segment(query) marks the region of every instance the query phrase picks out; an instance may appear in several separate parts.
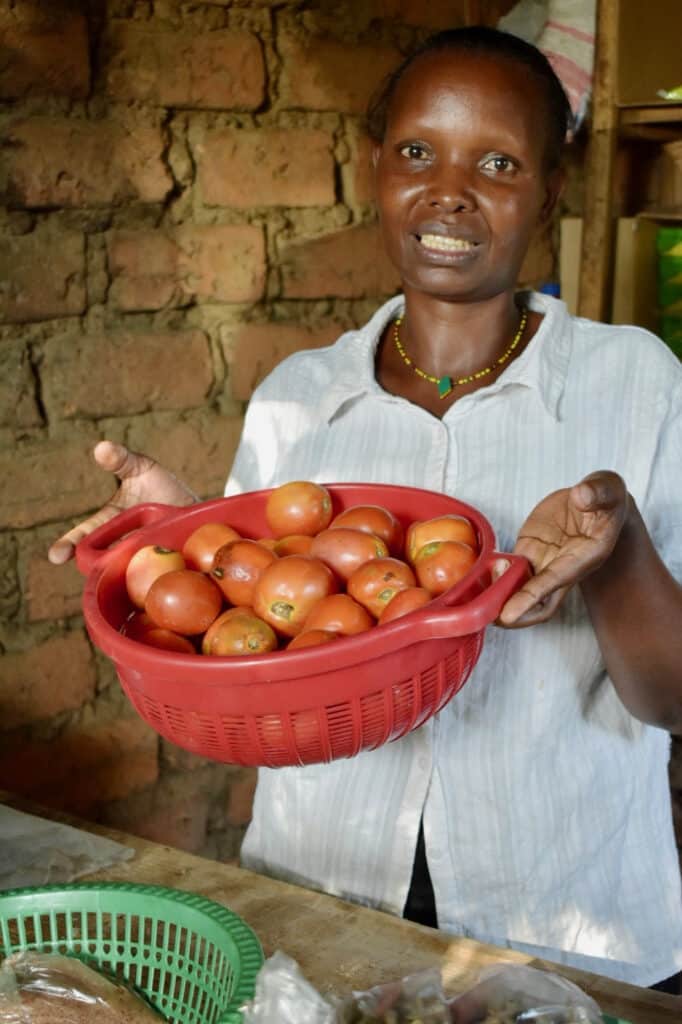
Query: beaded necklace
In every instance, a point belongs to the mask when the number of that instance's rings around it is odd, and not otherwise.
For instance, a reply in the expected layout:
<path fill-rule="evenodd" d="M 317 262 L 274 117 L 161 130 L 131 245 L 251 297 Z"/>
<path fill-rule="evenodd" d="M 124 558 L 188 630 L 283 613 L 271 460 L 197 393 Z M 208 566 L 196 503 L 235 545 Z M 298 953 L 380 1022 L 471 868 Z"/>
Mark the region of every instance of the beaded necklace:
<path fill-rule="evenodd" d="M 413 370 L 421 378 L 438 386 L 439 397 L 443 399 L 452 392 L 454 387 L 470 383 L 487 375 L 506 362 L 518 345 L 522 337 L 528 318 L 527 308 L 522 310 L 519 326 L 509 347 L 495 362 L 480 370 L 462 377 L 454 379 L 447 375 L 439 377 L 430 374 L 418 367 L 408 355 L 405 350 L 400 339 L 400 327 L 404 320 L 402 315 L 394 321 L 394 339 L 396 347 L 405 364 Z"/>

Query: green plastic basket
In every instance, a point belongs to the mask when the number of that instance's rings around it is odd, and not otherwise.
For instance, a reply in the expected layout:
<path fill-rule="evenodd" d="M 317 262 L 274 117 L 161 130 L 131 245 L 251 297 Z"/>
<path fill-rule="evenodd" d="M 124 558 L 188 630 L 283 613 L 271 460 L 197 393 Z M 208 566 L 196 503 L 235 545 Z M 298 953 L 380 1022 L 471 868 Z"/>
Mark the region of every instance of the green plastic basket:
<path fill-rule="evenodd" d="M 103 882 L 58 885 L 10 890 L 0 894 L 0 957 L 15 952 L 32 950 L 72 955 L 123 980 L 142 993 L 167 1020 L 179 1024 L 239 1024 L 242 1018 L 239 1007 L 253 996 L 256 975 L 264 959 L 257 936 L 236 914 L 216 903 L 193 894 L 158 886 Z"/>

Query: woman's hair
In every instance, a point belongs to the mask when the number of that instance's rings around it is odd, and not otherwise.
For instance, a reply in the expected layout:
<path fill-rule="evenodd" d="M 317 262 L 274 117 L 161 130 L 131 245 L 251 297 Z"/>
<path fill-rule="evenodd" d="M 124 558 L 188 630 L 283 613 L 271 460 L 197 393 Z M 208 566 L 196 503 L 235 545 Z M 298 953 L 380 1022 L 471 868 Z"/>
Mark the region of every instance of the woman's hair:
<path fill-rule="evenodd" d="M 482 26 L 472 26 L 442 31 L 432 35 L 414 51 L 387 77 L 369 102 L 366 119 L 369 136 L 374 142 L 381 143 L 385 134 L 390 106 L 397 84 L 414 61 L 424 55 L 443 52 L 479 54 L 515 62 L 526 67 L 535 74 L 539 84 L 543 85 L 543 94 L 547 109 L 547 140 L 546 151 L 548 170 L 559 165 L 567 134 L 573 119 L 569 101 L 561 83 L 548 60 L 540 50 L 518 37 L 494 28 Z"/>

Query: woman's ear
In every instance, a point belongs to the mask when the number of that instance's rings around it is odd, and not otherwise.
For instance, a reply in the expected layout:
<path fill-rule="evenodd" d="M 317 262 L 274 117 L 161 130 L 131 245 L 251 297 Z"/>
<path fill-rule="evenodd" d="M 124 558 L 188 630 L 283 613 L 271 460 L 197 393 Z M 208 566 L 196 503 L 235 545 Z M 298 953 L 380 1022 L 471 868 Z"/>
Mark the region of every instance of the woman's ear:
<path fill-rule="evenodd" d="M 558 200 L 562 193 L 565 185 L 566 175 L 563 167 L 555 167 L 547 176 L 545 198 L 540 213 L 540 223 L 546 223 L 550 218 Z"/>

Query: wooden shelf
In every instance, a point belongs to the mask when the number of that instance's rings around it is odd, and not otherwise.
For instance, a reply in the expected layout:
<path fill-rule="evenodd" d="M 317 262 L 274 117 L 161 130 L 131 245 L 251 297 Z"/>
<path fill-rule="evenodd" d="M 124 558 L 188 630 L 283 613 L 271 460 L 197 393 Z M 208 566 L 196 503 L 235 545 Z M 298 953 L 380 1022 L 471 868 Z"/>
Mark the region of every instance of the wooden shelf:
<path fill-rule="evenodd" d="M 668 102 L 661 105 L 651 106 L 620 107 L 620 125 L 657 124 L 663 123 L 678 124 L 682 123 L 682 103 L 676 103 Z"/>
<path fill-rule="evenodd" d="M 659 208 L 650 210 L 644 209 L 637 212 L 637 217 L 654 220 L 682 222 L 682 208 L 678 207 L 673 207 L 669 208 Z"/>

